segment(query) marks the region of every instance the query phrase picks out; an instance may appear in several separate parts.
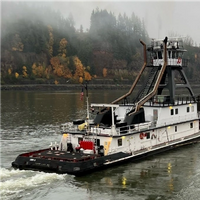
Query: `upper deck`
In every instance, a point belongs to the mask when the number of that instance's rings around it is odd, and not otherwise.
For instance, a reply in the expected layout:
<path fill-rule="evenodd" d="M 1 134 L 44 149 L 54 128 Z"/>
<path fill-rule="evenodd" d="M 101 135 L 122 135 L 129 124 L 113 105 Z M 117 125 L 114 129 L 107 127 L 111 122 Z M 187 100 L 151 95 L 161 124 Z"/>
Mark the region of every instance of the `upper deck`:
<path fill-rule="evenodd" d="M 168 66 L 179 67 L 186 67 L 188 64 L 188 59 L 184 59 L 183 56 L 184 52 L 186 52 L 186 51 L 183 46 L 183 42 L 182 38 L 169 38 L 168 40 L 166 50 L 167 48 L 167 56 Z M 155 40 L 153 39 L 150 46 L 149 45 L 147 49 L 148 55 L 147 66 L 162 66 L 164 63 L 164 55 L 163 40 Z"/>

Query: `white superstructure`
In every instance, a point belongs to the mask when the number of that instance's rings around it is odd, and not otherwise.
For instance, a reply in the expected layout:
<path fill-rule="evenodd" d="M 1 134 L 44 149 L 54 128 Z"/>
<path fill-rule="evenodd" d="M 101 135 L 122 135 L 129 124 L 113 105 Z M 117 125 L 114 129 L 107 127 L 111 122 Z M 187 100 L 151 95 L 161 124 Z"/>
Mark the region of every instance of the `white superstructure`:
<path fill-rule="evenodd" d="M 87 119 L 84 122 L 76 123 L 69 127 L 69 123 L 62 126 L 64 136 L 67 140 L 61 139 L 60 148 L 66 147 L 66 142 L 71 143 L 74 150 L 80 150 L 82 147 L 88 149 L 86 144 L 89 140 L 94 143 L 94 148 L 88 147 L 91 151 L 85 151 L 86 154 L 94 153 L 98 154 L 101 152 L 103 156 L 114 155 L 120 152 L 127 153 L 129 156 L 109 160 L 104 164 L 109 164 L 131 158 L 157 151 L 161 151 L 165 149 L 169 149 L 194 140 L 200 137 L 200 117 L 197 108 L 197 103 L 191 88 L 182 68 L 188 63 L 183 57 L 183 53 L 186 51 L 183 47 L 183 41 L 179 38 L 174 38 L 170 39 L 166 38 L 164 41 L 158 40 L 153 40 L 151 45 L 147 49 L 149 56 L 147 60 L 146 47 L 145 43 L 141 41 L 144 48 L 144 64 L 129 92 L 123 96 L 109 104 L 91 104 L 92 108 L 99 111 L 94 120 Z M 127 98 L 132 92 L 146 68 L 151 69 L 147 75 L 147 79 L 142 88 L 132 102 L 128 102 Z M 188 96 L 181 95 L 177 95 L 176 92 L 180 88 L 188 89 Z M 82 146 L 85 140 L 85 146 Z M 80 141 L 82 141 L 80 148 Z"/>

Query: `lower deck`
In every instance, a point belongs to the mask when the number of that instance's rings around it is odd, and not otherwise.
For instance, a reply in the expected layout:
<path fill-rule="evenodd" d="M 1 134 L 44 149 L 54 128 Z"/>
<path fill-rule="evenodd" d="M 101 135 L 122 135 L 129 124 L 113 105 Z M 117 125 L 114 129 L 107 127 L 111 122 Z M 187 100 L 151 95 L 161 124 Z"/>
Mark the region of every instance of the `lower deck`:
<path fill-rule="evenodd" d="M 23 157 L 27 157 L 35 159 L 38 158 L 48 160 L 54 160 L 71 162 L 75 162 L 84 161 L 96 158 L 96 157 L 100 157 L 100 155 L 94 154 L 87 154 L 72 152 L 73 153 L 66 151 L 56 150 L 48 149 L 44 149 L 39 151 L 22 154 L 20 155 Z"/>

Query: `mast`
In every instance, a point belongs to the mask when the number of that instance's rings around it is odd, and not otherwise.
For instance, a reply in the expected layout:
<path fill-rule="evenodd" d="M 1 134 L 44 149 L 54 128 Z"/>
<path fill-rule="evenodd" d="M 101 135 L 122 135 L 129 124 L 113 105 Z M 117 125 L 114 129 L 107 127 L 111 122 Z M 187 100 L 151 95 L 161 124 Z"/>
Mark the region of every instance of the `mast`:
<path fill-rule="evenodd" d="M 86 87 L 85 85 L 86 92 L 86 96 L 87 110 L 87 120 L 89 120 L 89 116 L 90 118 L 89 113 L 89 99 L 88 94 L 87 81 L 86 82 Z"/>

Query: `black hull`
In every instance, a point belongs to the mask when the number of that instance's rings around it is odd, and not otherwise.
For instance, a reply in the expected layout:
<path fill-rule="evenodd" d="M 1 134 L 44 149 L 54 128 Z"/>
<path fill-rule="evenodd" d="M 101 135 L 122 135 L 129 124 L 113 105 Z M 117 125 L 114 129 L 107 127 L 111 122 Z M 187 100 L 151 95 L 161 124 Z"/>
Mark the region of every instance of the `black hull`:
<path fill-rule="evenodd" d="M 196 143 L 200 141 L 200 137 L 196 138 L 195 138 L 188 141 L 184 141 L 178 144 L 166 146 L 162 148 L 153 151 L 145 152 L 141 154 L 132 156 L 131 154 L 125 153 L 120 152 L 112 155 L 99 157 L 94 158 L 83 161 L 76 161 L 72 162 L 72 161 L 68 162 L 59 160 L 53 160 L 23 156 L 24 154 L 19 155 L 13 163 L 12 161 L 12 167 L 16 169 L 25 170 L 32 170 L 48 172 L 53 172 L 61 174 L 65 173 L 77 176 L 82 176 L 95 171 L 100 170 L 116 165 L 127 162 L 140 160 L 153 155 L 184 146 L 187 145 Z M 45 150 L 41 150 L 39 151 L 43 151 Z"/>

